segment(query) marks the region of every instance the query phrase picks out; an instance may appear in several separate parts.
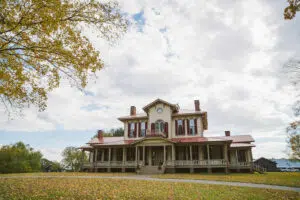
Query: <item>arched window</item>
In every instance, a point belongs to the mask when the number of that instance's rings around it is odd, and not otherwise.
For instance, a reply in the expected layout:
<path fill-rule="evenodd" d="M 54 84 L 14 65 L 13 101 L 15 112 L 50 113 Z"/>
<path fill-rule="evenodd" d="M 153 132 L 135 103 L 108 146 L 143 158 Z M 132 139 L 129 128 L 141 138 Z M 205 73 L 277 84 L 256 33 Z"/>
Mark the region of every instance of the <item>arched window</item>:
<path fill-rule="evenodd" d="M 155 132 L 157 133 L 162 132 L 163 134 L 164 130 L 164 126 L 165 124 L 163 120 L 157 120 L 155 123 Z"/>

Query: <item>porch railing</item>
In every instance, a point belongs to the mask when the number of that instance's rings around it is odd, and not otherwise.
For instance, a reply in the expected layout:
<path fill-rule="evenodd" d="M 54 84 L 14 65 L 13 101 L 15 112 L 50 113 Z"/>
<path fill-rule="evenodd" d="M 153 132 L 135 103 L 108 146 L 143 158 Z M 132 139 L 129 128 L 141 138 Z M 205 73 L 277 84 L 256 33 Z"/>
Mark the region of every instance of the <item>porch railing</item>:
<path fill-rule="evenodd" d="M 231 162 L 230 165 L 232 167 L 236 167 L 240 168 L 245 167 L 251 167 L 252 163 L 250 162 Z"/>
<path fill-rule="evenodd" d="M 210 167 L 219 166 L 227 166 L 239 168 L 244 168 L 253 167 L 251 162 L 246 162 L 230 163 L 223 159 L 214 159 L 210 160 L 177 160 L 171 161 L 173 160 L 168 160 L 164 162 L 160 160 L 154 161 L 153 160 L 152 165 L 158 165 L 162 164 L 165 166 L 171 166 L 186 167 L 197 166 L 199 167 L 204 166 Z M 143 161 L 139 160 L 140 161 L 124 161 L 126 162 L 120 161 L 99 161 L 92 163 L 84 163 L 83 166 L 84 168 L 99 167 L 136 167 L 137 165 L 142 166 L 144 165 Z"/>
<path fill-rule="evenodd" d="M 165 165 L 168 166 L 226 166 L 227 163 L 226 160 L 220 159 L 215 159 L 213 160 L 181 160 L 169 161 L 171 160 L 166 161 Z"/>

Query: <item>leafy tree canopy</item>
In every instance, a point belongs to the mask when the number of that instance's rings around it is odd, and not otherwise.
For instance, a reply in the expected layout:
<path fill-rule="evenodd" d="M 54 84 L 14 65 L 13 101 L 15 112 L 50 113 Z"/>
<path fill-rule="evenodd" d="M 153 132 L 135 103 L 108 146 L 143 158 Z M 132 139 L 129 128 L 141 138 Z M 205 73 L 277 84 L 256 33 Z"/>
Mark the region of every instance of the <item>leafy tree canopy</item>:
<path fill-rule="evenodd" d="M 118 4 L 114 2 L 101 3 L 94 0 L 49 0 L 45 1 L 37 0 L 0 0 L 0 6 L 0 99 L 8 112 L 20 110 L 25 106 L 36 105 L 41 112 L 46 108 L 47 96 L 48 92 L 59 86 L 61 78 L 67 78 L 72 86 L 74 86 L 81 90 L 87 85 L 89 76 L 94 76 L 96 71 L 100 70 L 103 66 L 100 54 L 93 46 L 87 37 L 80 32 L 87 27 L 95 28 L 100 36 L 112 42 L 127 30 L 127 21 L 121 14 Z"/>
<path fill-rule="evenodd" d="M 79 171 L 81 168 L 82 163 L 87 161 L 87 159 L 88 159 L 86 154 L 80 150 L 75 147 L 66 147 L 62 153 L 63 158 L 62 163 L 64 164 L 65 168 L 66 169 L 70 170 L 76 172 L 74 171 Z"/>
<path fill-rule="evenodd" d="M 291 123 L 289 127 L 287 128 L 288 136 L 288 145 L 291 151 L 291 159 L 300 160 L 300 121 L 296 121 L 292 123 Z"/>
<path fill-rule="evenodd" d="M 299 11 L 300 11 L 300 0 L 287 0 L 289 4 L 289 6 L 287 6 L 284 10 L 284 18 L 288 20 L 292 19 L 296 16 L 296 12 Z"/>
<path fill-rule="evenodd" d="M 294 112 L 294 116 L 296 117 L 295 121 L 289 124 L 287 128 L 287 132 L 288 138 L 287 137 L 288 148 L 290 151 L 290 158 L 294 160 L 300 160 L 300 122 L 299 118 L 297 119 L 300 115 L 300 100 L 296 100 L 292 108 Z M 290 82 L 294 86 L 296 94 L 296 98 L 299 99 L 299 95 L 300 85 L 299 86 L 300 78 L 300 63 L 299 59 L 290 59 L 284 66 L 284 71 L 285 71 L 287 76 L 286 76 Z"/>
<path fill-rule="evenodd" d="M 28 145 L 26 145 L 22 142 L 18 142 L 18 143 L 11 145 L 6 145 L 1 147 L 0 150 L 0 173 L 12 173 L 31 172 L 35 172 L 40 171 L 41 167 L 41 162 L 42 154 L 38 151 L 33 151 L 35 150 Z"/>
<path fill-rule="evenodd" d="M 58 162 L 56 161 L 51 161 L 47 159 L 43 158 L 41 161 L 41 171 L 46 172 L 60 172 L 64 170 L 63 166 Z"/>

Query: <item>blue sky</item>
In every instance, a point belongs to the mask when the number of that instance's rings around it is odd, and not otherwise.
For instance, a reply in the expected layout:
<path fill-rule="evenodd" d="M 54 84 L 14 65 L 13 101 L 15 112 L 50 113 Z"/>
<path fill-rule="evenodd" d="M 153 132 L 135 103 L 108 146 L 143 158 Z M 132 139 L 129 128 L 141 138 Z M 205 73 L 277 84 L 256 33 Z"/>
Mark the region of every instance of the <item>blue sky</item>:
<path fill-rule="evenodd" d="M 0 146 L 22 141 L 41 151 L 47 159 L 60 160 L 63 148 L 67 146 L 79 146 L 85 144 L 95 133 L 98 129 L 108 129 L 121 127 L 122 123 L 116 118 L 129 114 L 130 105 L 135 105 L 138 112 L 142 112 L 142 107 L 157 98 L 161 98 L 173 103 L 178 103 L 181 108 L 193 109 L 193 99 L 199 99 L 202 110 L 208 111 L 208 130 L 204 132 L 205 137 L 223 135 L 225 130 L 231 130 L 233 135 L 250 134 L 254 137 L 256 146 L 253 150 L 254 157 L 285 157 L 286 139 L 285 127 L 295 119 L 291 107 L 297 98 L 295 90 L 282 71 L 282 65 L 291 58 L 300 58 L 300 45 L 299 41 L 300 29 L 300 14 L 292 21 L 283 21 L 283 10 L 286 5 L 286 1 L 276 0 L 214 1 L 192 1 L 188 0 L 156 1 L 125 0 L 120 2 L 121 8 L 131 22 L 128 32 L 113 46 L 98 36 L 94 29 L 85 28 L 82 32 L 100 52 L 106 67 L 97 73 L 98 78 L 90 81 L 84 93 L 72 88 L 66 80 L 62 80 L 60 87 L 49 94 L 47 110 L 41 113 L 34 107 L 24 109 L 23 116 L 15 116 L 13 121 L 8 119 L 1 104 L 0 107 L 0 142 Z"/>

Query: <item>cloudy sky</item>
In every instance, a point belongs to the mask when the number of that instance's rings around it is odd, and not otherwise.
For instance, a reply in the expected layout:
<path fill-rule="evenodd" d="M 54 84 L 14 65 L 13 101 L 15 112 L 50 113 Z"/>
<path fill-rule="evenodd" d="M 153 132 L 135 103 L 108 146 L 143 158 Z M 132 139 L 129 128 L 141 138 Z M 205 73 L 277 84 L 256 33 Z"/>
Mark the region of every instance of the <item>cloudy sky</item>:
<path fill-rule="evenodd" d="M 262 156 L 272 158 L 285 157 L 286 139 L 285 127 L 294 119 L 291 106 L 296 99 L 296 94 L 282 70 L 282 65 L 291 58 L 300 56 L 300 13 L 291 21 L 283 21 L 283 12 L 286 2 L 281 0 L 233 0 L 221 1 L 161 0 L 150 1 L 142 0 L 124 0 L 121 4 L 122 10 L 131 22 L 128 33 L 112 46 L 97 36 L 97 32 L 88 28 L 82 31 L 101 53 L 105 65 L 104 69 L 97 73 L 99 79 L 91 80 L 84 94 L 69 86 L 67 81 L 63 80 L 61 86 L 50 94 L 46 112 L 39 113 L 36 108 L 24 109 L 24 116 L 9 120 L 3 111 L 0 117 L 0 145 L 10 144 L 18 141 L 22 141 L 41 151 L 47 159 L 60 160 L 63 148 L 67 146 L 79 146 L 88 141 L 98 129 L 107 129 L 121 127 L 122 123 L 117 120 L 118 116 L 128 115 L 130 105 L 135 105 L 140 113 L 143 106 L 157 98 L 161 98 L 172 103 L 178 103 L 181 108 L 193 109 L 193 99 L 200 99 L 201 109 L 208 112 L 208 130 L 203 135 L 208 136 L 224 135 L 224 130 L 231 130 L 233 135 L 250 134 L 255 138 L 254 159 Z"/>

